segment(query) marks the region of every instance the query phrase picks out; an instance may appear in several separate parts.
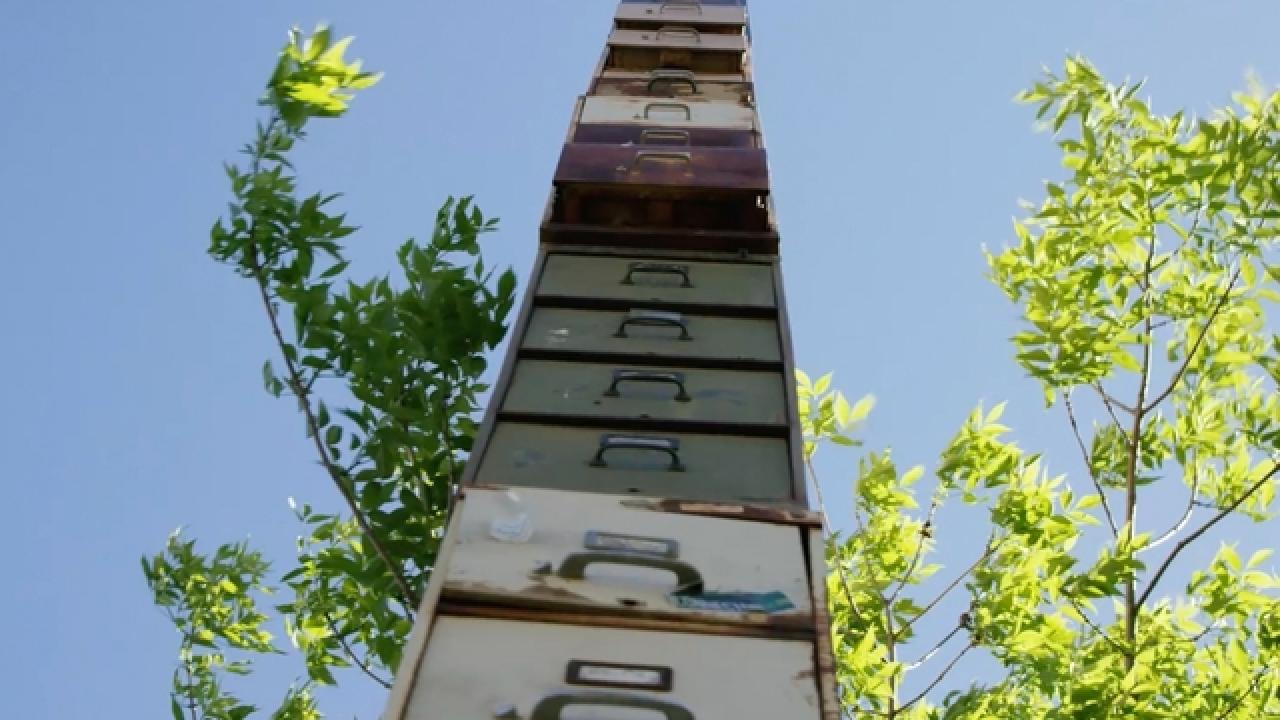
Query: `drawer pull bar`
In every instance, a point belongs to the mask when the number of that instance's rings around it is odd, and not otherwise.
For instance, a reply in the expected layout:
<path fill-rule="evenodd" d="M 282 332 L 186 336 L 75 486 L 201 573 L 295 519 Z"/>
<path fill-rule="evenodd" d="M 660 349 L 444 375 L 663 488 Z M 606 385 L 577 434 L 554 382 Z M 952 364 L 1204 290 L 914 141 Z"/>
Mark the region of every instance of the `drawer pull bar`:
<path fill-rule="evenodd" d="M 691 152 L 683 151 L 641 150 L 637 150 L 629 169 L 630 173 L 640 171 L 640 166 L 645 162 L 679 164 L 688 168 L 692 163 Z"/>
<path fill-rule="evenodd" d="M 692 338 L 688 331 L 687 321 L 681 315 L 673 313 L 652 313 L 644 311 L 633 311 L 628 317 L 622 320 L 612 337 L 619 338 L 628 338 L 626 330 L 629 325 L 648 327 L 668 327 L 681 329 L 678 340 L 691 342 Z"/>
<path fill-rule="evenodd" d="M 652 102 L 646 104 L 640 119 L 652 119 L 651 114 L 653 110 L 666 110 L 683 111 L 685 121 L 692 121 L 692 111 L 689 105 L 684 103 L 666 102 Z"/>
<path fill-rule="evenodd" d="M 611 385 L 602 394 L 606 397 L 620 397 L 619 384 L 627 382 L 662 383 L 676 385 L 677 391 L 673 398 L 677 402 L 691 402 L 691 397 L 687 392 L 685 385 L 685 374 L 680 372 L 661 372 L 621 369 L 613 370 Z"/>
<path fill-rule="evenodd" d="M 666 144 L 677 144 L 687 146 L 691 144 L 691 137 L 689 132 L 685 130 L 673 129 L 656 129 L 651 128 L 642 130 L 640 138 L 642 144 L 655 144 L 659 145 Z"/>
<path fill-rule="evenodd" d="M 623 707 L 660 712 L 666 720 L 696 720 L 694 714 L 686 708 L 672 702 L 651 697 L 614 693 L 588 692 L 580 693 L 557 693 L 545 696 L 534 707 L 530 715 L 530 720 L 561 720 L 564 709 L 571 706 L 590 706 Z"/>
<path fill-rule="evenodd" d="M 670 463 L 666 470 L 670 472 L 683 472 L 685 467 L 680 460 L 679 453 L 679 440 L 672 438 L 657 438 L 610 434 L 600 435 L 598 450 L 588 464 L 592 467 L 609 467 L 604 455 L 608 450 L 619 449 L 651 450 L 666 453 L 670 458 Z"/>
<path fill-rule="evenodd" d="M 701 3 L 697 0 L 668 0 L 661 3 L 658 10 L 659 14 L 663 14 L 669 9 L 677 10 L 680 12 L 695 12 L 700 15 L 703 13 Z"/>
<path fill-rule="evenodd" d="M 650 72 L 650 79 L 647 85 L 647 92 L 653 93 L 656 85 L 660 83 L 674 84 L 683 83 L 688 85 L 692 93 L 698 93 L 698 88 L 694 73 L 686 70 L 664 69 L 656 69 Z"/>
<path fill-rule="evenodd" d="M 626 565 L 670 571 L 676 578 L 675 594 L 686 595 L 700 595 L 704 588 L 704 581 L 699 571 L 688 563 L 680 560 L 636 553 L 622 552 L 587 551 L 572 553 L 564 558 L 555 574 L 561 578 L 571 580 L 584 580 L 587 567 L 599 563 L 603 564 Z"/>
<path fill-rule="evenodd" d="M 685 265 L 667 263 L 647 262 L 630 262 L 628 266 L 628 271 L 621 281 L 622 285 L 634 285 L 633 276 L 638 273 L 643 274 L 671 274 L 681 276 L 682 280 L 680 287 L 687 288 L 693 288 L 689 275 L 689 267 Z"/>
<path fill-rule="evenodd" d="M 700 43 L 700 34 L 698 30 L 692 27 L 680 26 L 665 26 L 660 28 L 656 32 L 656 39 L 661 40 L 664 35 L 673 36 L 687 39 L 696 44 Z"/>

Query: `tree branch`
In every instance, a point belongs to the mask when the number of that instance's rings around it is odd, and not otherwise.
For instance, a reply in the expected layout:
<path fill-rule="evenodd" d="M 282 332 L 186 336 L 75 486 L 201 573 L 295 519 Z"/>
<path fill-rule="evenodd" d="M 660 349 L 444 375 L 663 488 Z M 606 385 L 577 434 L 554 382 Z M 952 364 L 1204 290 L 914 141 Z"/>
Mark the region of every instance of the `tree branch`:
<path fill-rule="evenodd" d="M 1193 454 L 1191 468 L 1192 481 L 1187 505 L 1181 518 L 1167 531 L 1154 541 L 1136 553 L 1146 552 L 1164 543 L 1183 530 L 1192 517 L 1196 502 L 1198 487 L 1198 474 L 1195 467 Z"/>
<path fill-rule="evenodd" d="M 905 666 L 903 669 L 908 671 L 920 667 L 931 659 L 957 634 L 966 627 L 962 624 L 958 624 L 941 640 L 936 644 L 918 660 Z"/>
<path fill-rule="evenodd" d="M 1227 286 L 1215 304 L 1209 316 L 1206 320 L 1187 355 L 1174 374 L 1167 387 L 1148 404 L 1143 408 L 1143 412 L 1150 412 L 1173 393 L 1195 356 L 1217 316 L 1218 316 L 1228 300 L 1241 273 L 1241 268 L 1239 264 L 1231 277 Z"/>
<path fill-rule="evenodd" d="M 962 573 L 951 582 L 918 613 L 901 627 L 899 632 L 906 632 L 921 618 L 929 612 L 947 595 L 977 568 L 982 563 L 990 557 L 1003 541 L 995 542 L 994 535 L 988 539 L 986 548 L 981 556 Z"/>
<path fill-rule="evenodd" d="M 1125 649 L 1111 638 L 1109 634 L 1102 629 L 1090 619 L 1085 611 L 1074 598 L 1066 597 L 1073 607 L 1081 616 L 1087 625 L 1092 629 L 1119 653 L 1125 654 Z"/>
<path fill-rule="evenodd" d="M 963 657 L 968 651 L 975 647 L 975 643 L 972 641 L 962 649 L 930 684 L 925 689 L 899 708 L 899 711 L 903 711 L 922 699 L 938 685 Z"/>
<path fill-rule="evenodd" d="M 805 466 L 815 491 L 815 495 L 823 521 L 824 530 L 828 538 L 832 537 L 832 533 L 828 514 L 818 478 L 810 457 L 805 457 Z M 866 620 L 857 604 L 849 582 L 847 571 L 841 559 L 837 555 L 834 564 L 841 586 L 851 610 L 861 622 Z"/>
<path fill-rule="evenodd" d="M 925 521 L 922 525 L 918 534 L 918 542 L 912 558 L 903 576 L 897 584 L 896 588 L 891 593 L 888 599 L 890 605 L 896 600 L 909 581 L 921 557 L 925 542 L 932 532 L 932 522 L 938 506 L 936 497 L 931 502 Z"/>
<path fill-rule="evenodd" d="M 1116 524 L 1105 492 L 1093 469 L 1090 455 L 1083 441 L 1071 401 L 1069 393 L 1064 391 L 1062 395 L 1069 422 L 1081 453 L 1087 471 L 1094 487 L 1098 494 L 1109 526 L 1112 532 L 1113 537 L 1118 537 L 1118 528 Z"/>
<path fill-rule="evenodd" d="M 1163 562 L 1148 584 L 1146 589 L 1138 601 L 1139 606 L 1144 604 L 1148 599 L 1165 573 L 1176 558 L 1182 551 L 1228 515 L 1233 512 L 1267 482 L 1273 478 L 1280 469 L 1280 462 L 1275 462 L 1272 468 L 1228 506 L 1222 509 L 1214 516 L 1185 538 L 1178 542 Z"/>
<path fill-rule="evenodd" d="M 338 630 L 331 616 L 330 616 L 326 610 L 323 614 L 329 629 L 337 639 L 340 644 L 348 656 L 366 675 L 386 689 L 390 690 L 391 684 L 373 672 L 366 662 L 361 660 L 346 640 L 344 636 Z"/>

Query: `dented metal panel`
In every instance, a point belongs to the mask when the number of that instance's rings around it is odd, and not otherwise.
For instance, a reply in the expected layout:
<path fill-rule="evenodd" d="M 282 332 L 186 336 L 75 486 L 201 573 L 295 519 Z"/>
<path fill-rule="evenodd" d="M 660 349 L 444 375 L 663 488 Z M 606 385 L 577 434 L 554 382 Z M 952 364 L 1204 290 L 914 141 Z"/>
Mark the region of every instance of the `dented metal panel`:
<path fill-rule="evenodd" d="M 638 306 L 619 311 L 534 307 L 522 344 L 522 348 L 563 352 L 710 359 L 726 361 L 781 362 L 780 338 L 776 320 L 765 318 L 739 318 L 672 312 Z"/>
<path fill-rule="evenodd" d="M 674 128 L 692 128 L 696 127 L 752 130 L 756 129 L 756 117 L 753 108 L 734 102 L 716 102 L 694 98 L 658 99 L 611 96 L 587 96 L 583 102 L 576 122 L 583 123 L 635 123 Z"/>
<path fill-rule="evenodd" d="M 518 362 L 500 408 L 506 413 L 559 415 L 606 418 L 613 420 L 635 419 L 784 426 L 788 417 L 784 394 L 789 390 L 780 372 L 755 372 L 670 366 L 646 366 L 525 359 Z"/>
<path fill-rule="evenodd" d="M 662 431 L 636 431 L 615 427 L 588 428 L 536 423 L 498 421 L 486 446 L 474 479 L 475 485 L 503 485 L 537 487 L 586 492 L 742 503 L 791 501 L 794 493 L 788 442 L 782 438 Z"/>
<path fill-rule="evenodd" d="M 638 258 L 606 255 L 586 255 L 554 253 L 548 256 L 541 275 L 537 280 L 536 294 L 540 297 L 577 297 L 660 303 L 664 307 L 670 305 L 707 305 L 776 308 L 776 298 L 771 265 L 754 263 L 726 263 Z"/>
<path fill-rule="evenodd" d="M 460 506 L 461 519 L 448 540 L 455 544 L 444 588 L 445 594 L 463 594 L 485 602 L 673 618 L 693 621 L 774 627 L 786 624 L 805 628 L 813 623 L 804 552 L 799 528 L 656 511 L 624 504 L 624 498 L 530 488 L 510 489 L 468 488 Z"/>
<path fill-rule="evenodd" d="M 534 720 L 571 720 L 581 718 L 696 720 L 820 720 L 811 642 L 757 639 L 442 616 L 435 621 L 429 646 L 417 673 L 405 720 L 488 720 L 495 718 Z"/>

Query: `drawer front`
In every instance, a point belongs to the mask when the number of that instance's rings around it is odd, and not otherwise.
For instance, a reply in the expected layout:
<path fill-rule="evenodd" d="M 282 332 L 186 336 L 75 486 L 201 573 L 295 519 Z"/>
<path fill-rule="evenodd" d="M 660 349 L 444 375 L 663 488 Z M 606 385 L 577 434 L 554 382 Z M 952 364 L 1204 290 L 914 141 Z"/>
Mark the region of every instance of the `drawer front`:
<path fill-rule="evenodd" d="M 788 501 L 794 496 L 787 443 L 784 439 L 679 433 L 640 432 L 527 423 L 498 422 L 475 475 L 475 484 L 538 487 L 564 490 L 738 503 Z"/>
<path fill-rule="evenodd" d="M 657 73 L 679 72 L 662 69 L 658 69 L 647 71 L 635 71 L 615 69 L 603 69 L 596 78 L 612 80 L 649 80 Z M 749 83 L 751 79 L 741 72 L 732 72 L 730 73 L 697 73 L 694 77 L 699 81 L 722 83 Z"/>
<path fill-rule="evenodd" d="M 769 192 L 769 178 L 765 151 L 760 149 L 713 147 L 689 147 L 681 148 L 572 143 L 564 146 L 554 176 L 555 185 L 634 185 L 717 190 L 743 190 L 759 193 Z"/>
<path fill-rule="evenodd" d="M 616 419 L 643 419 L 705 422 L 785 425 L 787 417 L 784 395 L 785 389 L 781 373 L 669 367 L 645 367 L 616 364 L 586 363 L 525 359 L 518 362 L 501 406 L 503 412 L 528 414 L 535 413 Z"/>
<path fill-rule="evenodd" d="M 613 256 L 552 254 L 547 257 L 537 288 L 538 296 L 602 298 L 655 303 L 698 304 L 771 308 L 776 306 L 772 268 L 768 265 L 745 263 L 722 263 L 650 260 Z"/>
<path fill-rule="evenodd" d="M 460 519 L 451 533 L 453 543 L 444 592 L 479 597 L 487 601 L 575 610 L 584 608 L 690 620 L 757 625 L 791 622 L 798 627 L 811 627 L 811 604 L 799 529 L 789 526 L 660 512 L 623 505 L 623 499 L 601 495 L 528 488 L 505 490 L 472 487 L 465 492 Z"/>
<path fill-rule="evenodd" d="M 714 128 L 681 128 L 651 127 L 638 124 L 576 124 L 571 142 L 664 147 L 721 147 L 754 148 L 760 147 L 759 134 L 752 130 L 737 130 Z"/>
<path fill-rule="evenodd" d="M 538 307 L 533 310 L 522 344 L 523 348 L 581 353 L 619 354 L 769 362 L 781 362 L 780 338 L 776 321 L 769 319 L 735 318 L 684 314 L 638 308 L 621 311 L 599 311 Z"/>
<path fill-rule="evenodd" d="M 671 25 L 654 29 L 615 29 L 609 34 L 608 45 L 615 49 L 664 49 L 671 48 L 688 49 L 698 54 L 723 53 L 743 53 L 747 48 L 746 38 L 740 34 L 705 33 L 685 25 Z"/>
<path fill-rule="evenodd" d="M 691 73 L 663 73 L 659 71 L 653 77 L 645 79 L 618 79 L 600 78 L 593 83 L 592 90 L 593 95 L 612 96 L 687 99 L 741 104 L 752 107 L 754 94 L 752 83 L 738 82 L 726 83 L 701 80 Z"/>
<path fill-rule="evenodd" d="M 583 101 L 578 123 L 637 123 L 678 128 L 704 127 L 743 130 L 753 130 L 756 126 L 754 109 L 735 103 L 701 101 L 684 98 L 678 100 L 599 96 L 589 96 Z"/>
<path fill-rule="evenodd" d="M 679 25 L 688 25 L 696 27 L 723 25 L 732 27 L 745 25 L 746 21 L 746 11 L 745 7 L 723 6 L 708 6 L 704 3 L 688 2 L 624 2 L 619 4 L 615 17 L 620 27 L 625 27 L 624 23 L 657 23 Z"/>
<path fill-rule="evenodd" d="M 609 45 L 602 70 L 625 70 L 635 72 L 648 72 L 658 69 L 679 69 L 702 73 L 744 73 L 746 53 L 735 50 L 714 50 L 690 44 L 683 47 L 666 45 L 665 40 L 648 45 Z M 704 35 L 703 38 L 726 38 L 732 36 L 718 35 Z M 636 32 L 619 29 L 616 33 Z"/>
<path fill-rule="evenodd" d="M 820 720 L 812 642 L 762 639 L 517 622 L 504 620 L 440 616 L 432 627 L 429 643 L 413 684 L 405 720 L 491 720 L 497 716 L 530 720 L 638 720 Z"/>

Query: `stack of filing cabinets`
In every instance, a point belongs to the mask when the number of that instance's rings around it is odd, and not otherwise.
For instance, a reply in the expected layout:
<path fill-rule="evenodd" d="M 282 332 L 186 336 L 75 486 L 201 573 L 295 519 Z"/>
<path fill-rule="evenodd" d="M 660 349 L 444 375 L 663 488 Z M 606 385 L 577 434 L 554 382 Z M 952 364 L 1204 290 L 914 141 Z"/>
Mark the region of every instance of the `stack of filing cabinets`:
<path fill-rule="evenodd" d="M 742 0 L 622 2 L 588 94 L 577 101 L 541 230 L 541 248 L 491 406 L 473 450 L 437 563 L 391 695 L 385 720 L 633 720 L 833 720 L 838 719 L 825 599 L 825 567 L 820 518 L 807 507 L 793 379 L 793 360 L 778 263 L 778 240 L 749 61 L 746 8 Z"/>

